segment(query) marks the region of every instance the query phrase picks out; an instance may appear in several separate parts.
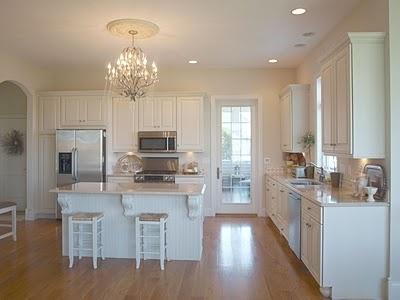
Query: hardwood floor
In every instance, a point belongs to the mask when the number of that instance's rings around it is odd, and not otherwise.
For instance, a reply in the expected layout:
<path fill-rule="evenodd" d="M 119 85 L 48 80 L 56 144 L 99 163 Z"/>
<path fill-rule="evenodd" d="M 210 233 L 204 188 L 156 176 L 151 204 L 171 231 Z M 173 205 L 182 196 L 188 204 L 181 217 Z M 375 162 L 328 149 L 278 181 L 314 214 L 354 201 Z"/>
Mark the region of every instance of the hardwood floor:
<path fill-rule="evenodd" d="M 165 271 L 160 271 L 158 261 L 145 261 L 139 270 L 135 270 L 135 261 L 126 259 L 107 259 L 103 262 L 99 260 L 99 268 L 93 271 L 91 262 L 88 258 L 80 260 L 72 269 L 68 269 L 68 259 L 61 256 L 61 222 L 52 220 L 41 220 L 33 222 L 18 222 L 18 241 L 14 242 L 10 239 L 0 240 L 0 299 L 162 299 L 319 299 L 323 299 L 316 284 L 304 266 L 296 258 L 270 221 L 260 218 L 243 218 L 218 217 L 205 219 L 203 257 L 201 262 L 173 261 L 167 263 Z"/>

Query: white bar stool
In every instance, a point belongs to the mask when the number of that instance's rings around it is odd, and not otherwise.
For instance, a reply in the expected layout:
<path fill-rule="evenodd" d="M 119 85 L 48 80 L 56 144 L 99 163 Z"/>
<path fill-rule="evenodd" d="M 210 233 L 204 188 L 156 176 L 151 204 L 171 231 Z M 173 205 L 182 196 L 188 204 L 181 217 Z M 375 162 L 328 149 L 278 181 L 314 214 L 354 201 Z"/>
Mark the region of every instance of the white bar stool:
<path fill-rule="evenodd" d="M 155 255 L 159 255 L 160 263 L 161 270 L 164 270 L 164 262 L 167 257 L 167 242 L 166 244 L 167 224 L 168 214 L 164 213 L 145 213 L 141 214 L 135 218 L 136 242 L 136 269 L 139 269 L 140 265 L 141 256 L 143 255 L 143 259 L 145 259 L 149 256 Z M 156 226 L 158 226 L 158 230 L 154 230 Z M 144 227 L 147 225 L 151 225 L 146 228 Z M 154 249 L 155 245 L 158 249 Z M 151 241 L 154 241 L 152 245 Z"/>
<path fill-rule="evenodd" d="M 74 259 L 74 253 L 77 252 L 79 259 L 82 259 L 82 251 L 88 252 L 88 251 L 92 252 L 93 268 L 97 270 L 97 263 L 98 253 L 100 253 L 103 261 L 105 259 L 104 254 L 104 217 L 103 213 L 76 213 L 68 216 L 69 236 L 69 243 L 68 247 L 69 253 L 69 268 L 72 268 Z M 84 227 L 90 227 L 90 231 L 84 229 Z"/>
<path fill-rule="evenodd" d="M 16 230 L 16 204 L 13 202 L 7 201 L 5 202 L 0 202 L 0 214 L 11 213 L 11 224 L 0 224 L 0 227 L 7 227 L 11 228 L 11 231 L 0 235 L 0 240 L 9 236 L 13 236 L 13 240 L 16 241 L 17 237 Z"/>

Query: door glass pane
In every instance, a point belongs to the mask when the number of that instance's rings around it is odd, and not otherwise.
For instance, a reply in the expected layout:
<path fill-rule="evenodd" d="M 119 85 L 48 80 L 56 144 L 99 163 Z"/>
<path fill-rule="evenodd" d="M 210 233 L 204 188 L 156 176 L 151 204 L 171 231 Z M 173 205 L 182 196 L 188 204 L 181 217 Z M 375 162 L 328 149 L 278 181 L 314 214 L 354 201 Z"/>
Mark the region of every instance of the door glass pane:
<path fill-rule="evenodd" d="M 252 172 L 251 159 L 251 106 L 223 106 L 221 112 L 221 160 L 222 164 L 221 168 L 222 174 L 222 202 L 226 204 L 247 204 L 251 203 L 251 176 Z"/>

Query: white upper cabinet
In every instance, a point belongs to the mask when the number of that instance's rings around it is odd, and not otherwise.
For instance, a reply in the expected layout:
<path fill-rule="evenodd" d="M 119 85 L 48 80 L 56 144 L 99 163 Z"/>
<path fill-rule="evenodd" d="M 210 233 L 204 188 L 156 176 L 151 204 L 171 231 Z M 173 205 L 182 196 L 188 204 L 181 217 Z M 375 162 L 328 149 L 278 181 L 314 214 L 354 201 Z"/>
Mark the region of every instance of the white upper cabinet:
<path fill-rule="evenodd" d="M 176 97 L 164 96 L 160 96 L 158 97 L 147 97 L 143 99 L 138 99 L 139 107 L 139 131 L 176 131 Z"/>
<path fill-rule="evenodd" d="M 61 96 L 61 127 L 106 127 L 106 103 L 105 98 L 101 95 L 65 95 Z"/>
<path fill-rule="evenodd" d="M 177 97 L 177 151 L 183 152 L 185 151 L 202 152 L 204 149 L 204 103 L 203 97 Z"/>
<path fill-rule="evenodd" d="M 137 102 L 133 102 L 126 98 L 117 97 L 112 99 L 112 144 L 113 152 L 124 152 L 135 151 L 137 150 L 137 146 L 136 117 L 136 112 Z"/>
<path fill-rule="evenodd" d="M 308 123 L 309 97 L 309 85 L 292 84 L 288 86 L 281 92 L 280 99 L 281 132 L 281 149 L 285 152 L 303 152 L 304 150 L 301 141 L 301 137 L 307 132 L 309 127 Z"/>
<path fill-rule="evenodd" d="M 40 96 L 38 99 L 38 108 L 39 134 L 55 134 L 56 129 L 60 128 L 59 120 L 60 122 L 60 97 L 56 96 Z"/>
<path fill-rule="evenodd" d="M 347 156 L 355 158 L 385 158 L 385 74 L 384 61 L 385 57 L 384 42 L 385 33 L 348 33 L 348 38 L 342 43 L 328 56 L 322 60 L 321 83 L 322 92 L 323 130 L 323 150 L 325 154 Z"/>

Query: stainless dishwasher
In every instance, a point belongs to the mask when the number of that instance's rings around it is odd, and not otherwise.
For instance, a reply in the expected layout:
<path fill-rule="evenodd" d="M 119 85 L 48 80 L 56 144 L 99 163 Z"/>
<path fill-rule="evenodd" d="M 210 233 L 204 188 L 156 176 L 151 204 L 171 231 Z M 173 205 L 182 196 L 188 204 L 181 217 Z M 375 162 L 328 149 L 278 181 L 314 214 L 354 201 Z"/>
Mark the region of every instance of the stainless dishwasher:
<path fill-rule="evenodd" d="M 301 196 L 291 191 L 288 196 L 288 242 L 290 247 L 299 259 L 300 257 L 300 250 L 301 218 Z"/>

